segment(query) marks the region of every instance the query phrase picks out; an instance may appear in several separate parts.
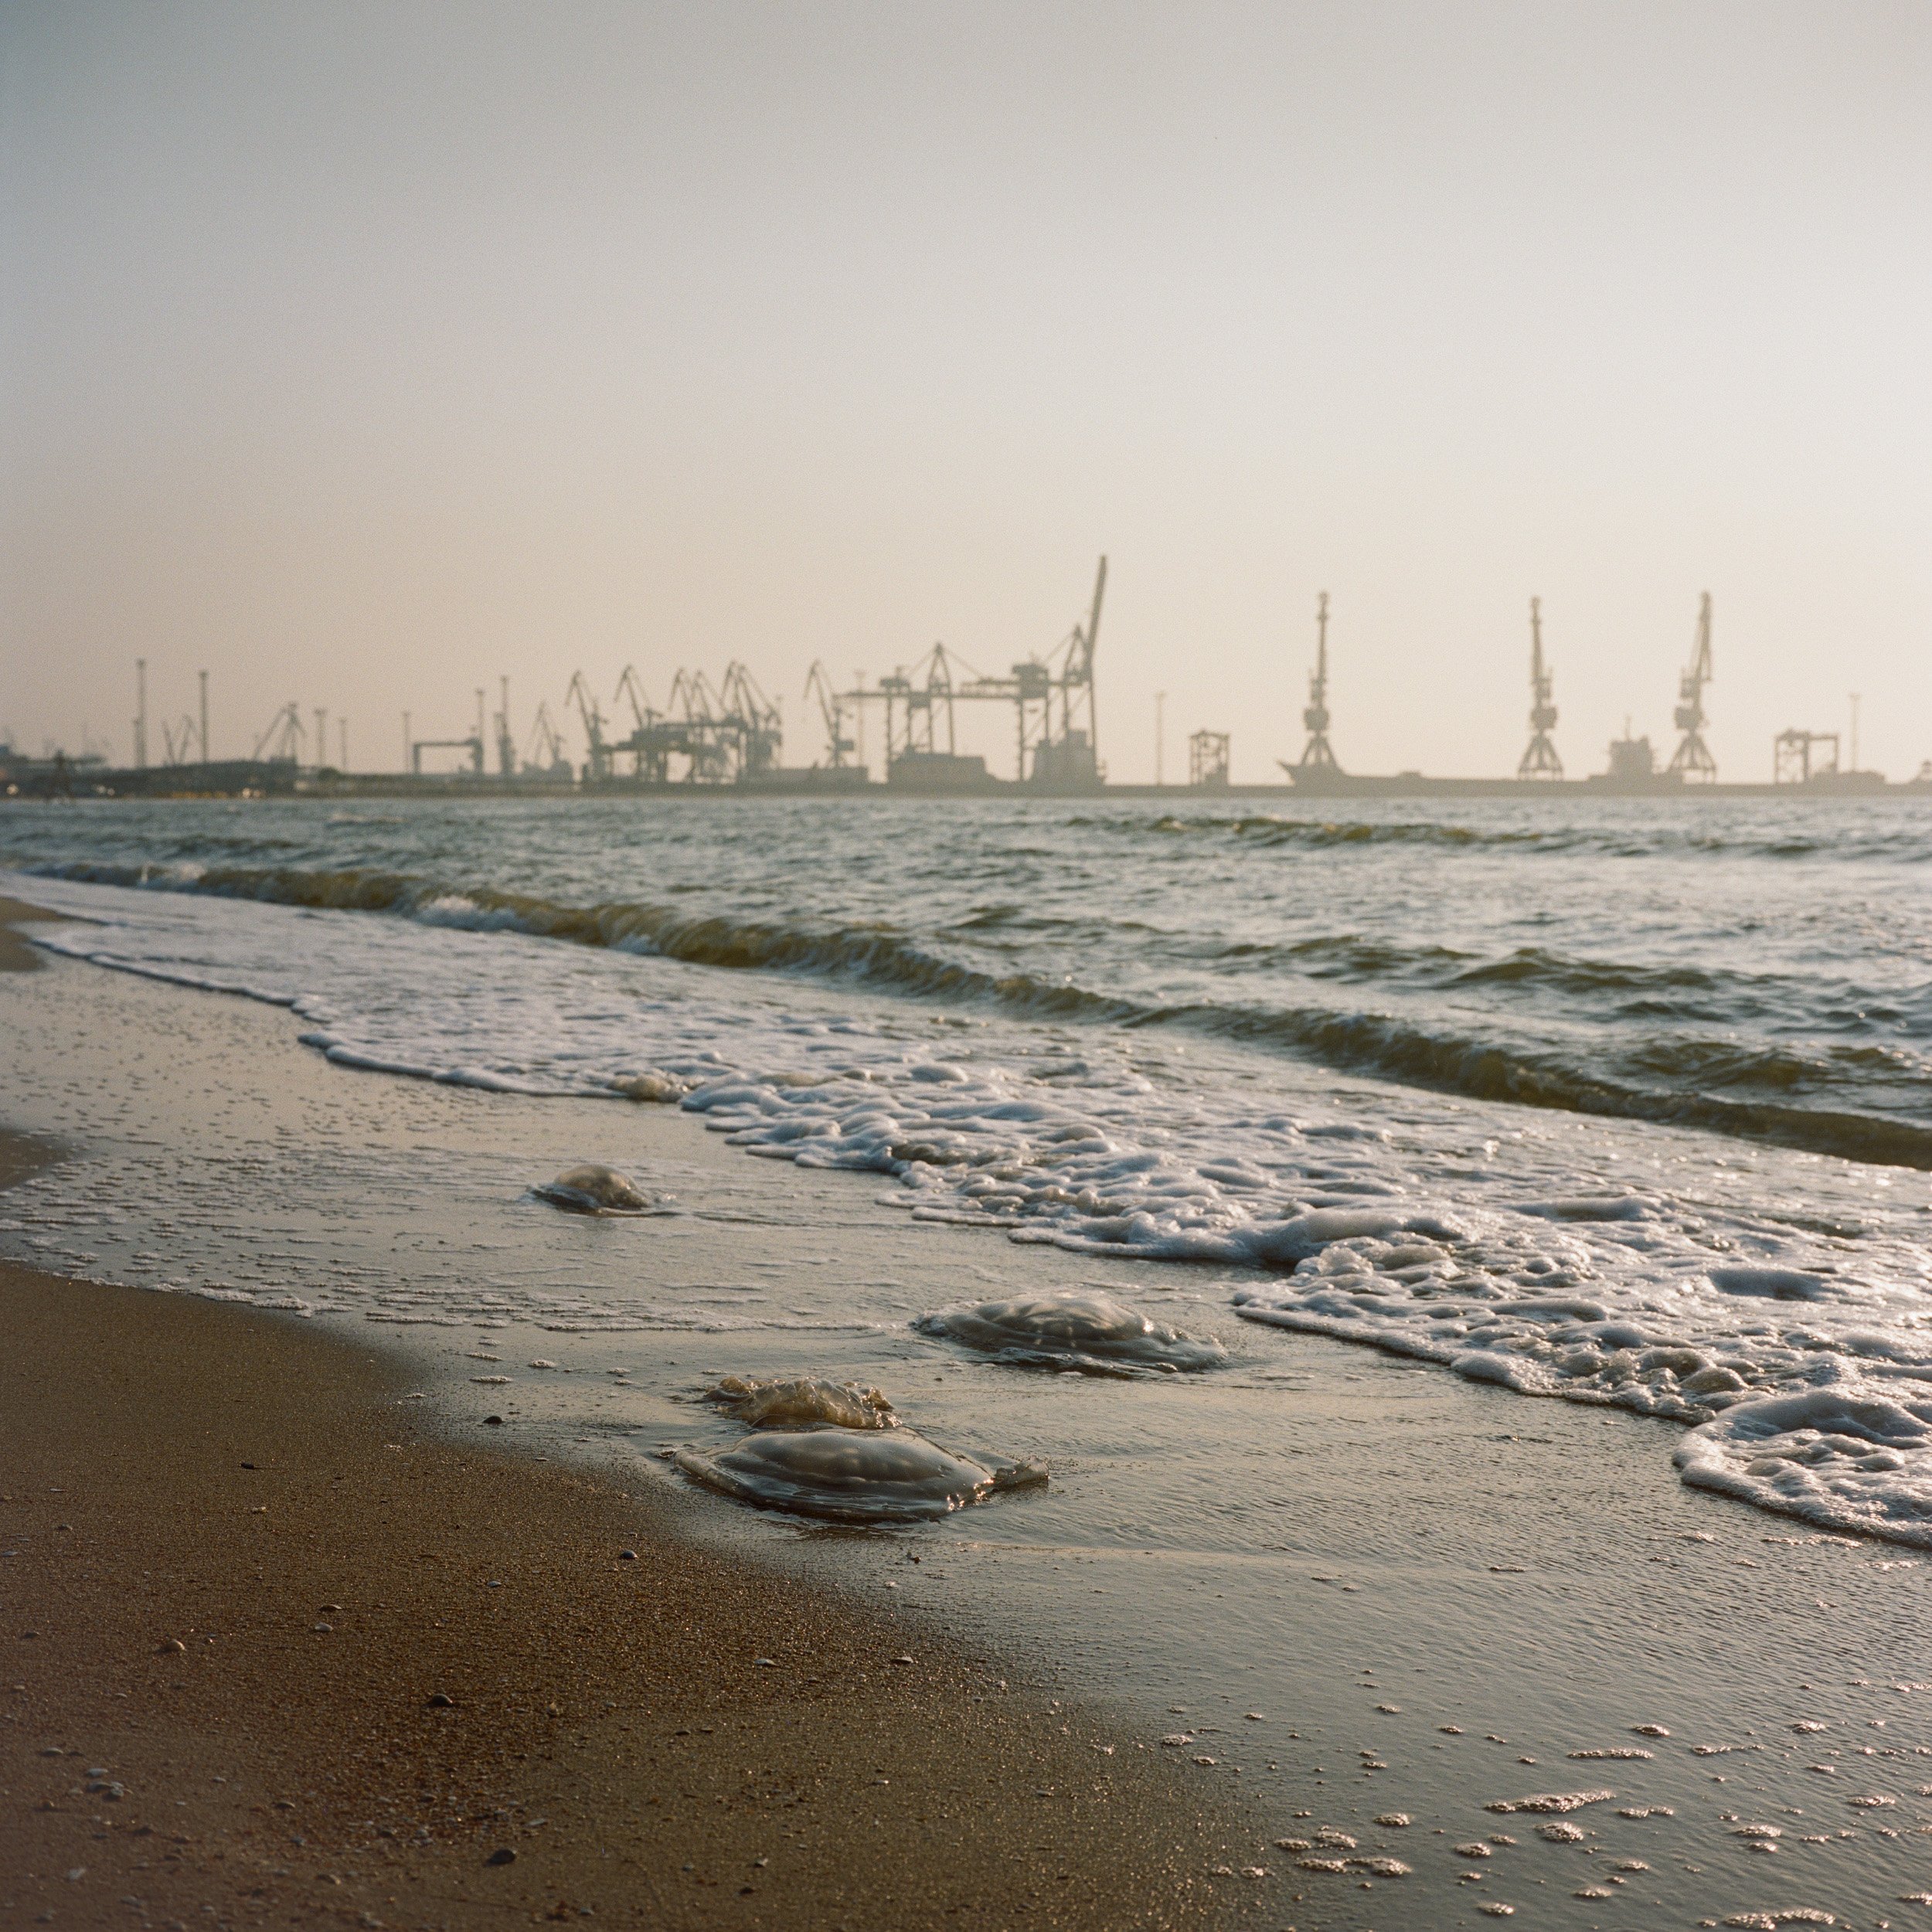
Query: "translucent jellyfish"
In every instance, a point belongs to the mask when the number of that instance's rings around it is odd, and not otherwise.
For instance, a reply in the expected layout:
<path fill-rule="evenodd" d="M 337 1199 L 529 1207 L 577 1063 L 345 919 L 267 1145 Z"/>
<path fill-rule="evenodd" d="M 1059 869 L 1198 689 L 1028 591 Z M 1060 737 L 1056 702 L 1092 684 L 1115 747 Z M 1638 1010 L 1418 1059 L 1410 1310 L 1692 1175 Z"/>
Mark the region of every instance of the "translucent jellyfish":
<path fill-rule="evenodd" d="M 937 1519 L 999 1491 L 1045 1483 L 1046 1473 L 1035 1464 L 987 1465 L 943 1451 L 909 1429 L 852 1430 L 834 1427 L 757 1433 L 730 1450 L 713 1455 L 691 1447 L 675 1451 L 672 1459 L 685 1474 L 737 1500 L 801 1515 L 856 1523 L 886 1524 Z"/>
<path fill-rule="evenodd" d="M 888 1398 L 876 1388 L 854 1383 L 834 1383 L 811 1376 L 765 1381 L 733 1375 L 726 1376 L 706 1393 L 707 1399 L 754 1428 L 797 1429 L 819 1426 L 859 1430 L 883 1430 L 898 1427 L 898 1419 Z"/>
<path fill-rule="evenodd" d="M 1221 1366 L 1228 1357 L 1219 1342 L 1190 1336 L 1152 1321 L 1102 1293 L 1056 1294 L 994 1302 L 920 1316 L 912 1325 L 924 1333 L 948 1337 L 1008 1362 L 1073 1369 L 1091 1373 L 1127 1375 L 1143 1372 L 1173 1372 Z"/>
<path fill-rule="evenodd" d="M 685 1082 L 674 1077 L 655 1070 L 639 1074 L 617 1077 L 609 1081 L 611 1090 L 640 1103 L 674 1104 L 680 1101 L 689 1090 Z"/>
<path fill-rule="evenodd" d="M 628 1179 L 604 1165 L 587 1164 L 570 1168 L 549 1182 L 539 1185 L 532 1190 L 539 1197 L 563 1209 L 584 1214 L 641 1214 L 651 1212 L 656 1204 Z"/>

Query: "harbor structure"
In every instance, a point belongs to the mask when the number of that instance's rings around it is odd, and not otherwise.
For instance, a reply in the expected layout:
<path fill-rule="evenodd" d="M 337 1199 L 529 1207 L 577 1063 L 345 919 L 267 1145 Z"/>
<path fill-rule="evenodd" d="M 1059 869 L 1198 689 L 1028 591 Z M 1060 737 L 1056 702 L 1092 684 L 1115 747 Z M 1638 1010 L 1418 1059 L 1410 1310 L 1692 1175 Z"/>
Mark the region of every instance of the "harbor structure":
<path fill-rule="evenodd" d="M 1015 662 L 1005 676 L 986 675 L 944 644 L 869 684 L 862 672 L 842 691 L 822 660 L 811 666 L 803 695 L 821 732 L 822 755 L 808 766 L 784 764 L 782 712 L 742 661 L 732 661 L 715 682 L 702 669 L 678 669 L 662 710 L 651 704 L 636 664 L 624 665 L 607 711 L 583 671 L 572 674 L 563 702 L 581 726 L 587 756 L 575 766 L 557 717 L 540 701 L 520 757 L 507 676 L 499 675 L 495 715 L 477 686 L 474 726 L 462 735 L 417 738 L 403 712 L 404 774 L 349 774 L 346 719 L 338 715 L 338 758 L 328 763 L 328 707 L 282 703 L 243 760 L 211 760 L 209 672 L 198 673 L 198 711 L 160 723 L 163 761 L 150 764 L 148 660 L 137 658 L 132 764 L 117 770 L 94 752 L 32 758 L 5 749 L 0 796 L 242 795 L 307 788 L 430 789 L 468 795 L 577 790 L 942 794 L 1078 797 L 1105 789 L 1127 796 L 1163 788 L 1165 691 L 1156 694 L 1155 785 L 1109 785 L 1098 753 L 1097 662 L 1108 566 L 1101 556 L 1087 611 L 1050 651 Z M 1301 758 L 1280 764 L 1285 783 L 1238 787 L 1243 792 L 1356 798 L 1469 797 L 1585 791 L 1622 795 L 1832 794 L 1888 790 L 1883 775 L 1858 767 L 1858 696 L 1853 696 L 1851 768 L 1843 766 L 1841 733 L 1794 727 L 1776 734 L 1768 783 L 1720 784 L 1707 736 L 1706 693 L 1713 679 L 1713 598 L 1702 593 L 1690 658 L 1678 679 L 1674 752 L 1661 768 L 1650 737 L 1625 730 L 1610 746 L 1605 770 L 1570 779 L 1553 736 L 1558 716 L 1538 597 L 1530 598 L 1529 737 L 1513 777 L 1445 779 L 1412 770 L 1380 776 L 1344 771 L 1332 747 L 1328 642 L 1331 599 L 1319 594 Z M 958 744 L 957 706 L 978 702 L 1010 706 L 1015 735 L 1012 776 L 1000 776 Z M 1189 788 L 1231 789 L 1228 733 L 1200 730 L 1188 738 Z M 877 709 L 883 786 L 865 760 L 866 713 Z M 426 770 L 426 753 L 458 753 L 458 770 Z M 1931 761 L 1906 787 L 1917 794 L 1932 788 Z"/>
<path fill-rule="evenodd" d="M 1303 713 L 1303 721 L 1308 736 L 1298 766 L 1292 769 L 1291 775 L 1302 772 L 1341 774 L 1328 735 L 1331 721 L 1327 699 L 1328 674 L 1327 642 L 1329 611 L 1329 594 L 1325 590 L 1319 594 L 1317 613 L 1318 647 L 1315 665 L 1310 676 L 1308 702 Z"/>
<path fill-rule="evenodd" d="M 1546 664 L 1543 648 L 1539 598 L 1532 597 L 1530 601 L 1532 642 L 1530 681 L 1532 702 L 1529 717 L 1532 736 L 1516 771 L 1519 780 L 1563 780 L 1563 766 L 1549 734 L 1559 720 L 1553 696 L 1553 679 Z"/>
<path fill-rule="evenodd" d="M 1189 784 L 1191 789 L 1226 791 L 1230 786 L 1230 733 L 1200 730 L 1189 738 Z"/>
<path fill-rule="evenodd" d="M 1691 663 L 1680 679 L 1679 702 L 1673 719 L 1682 736 L 1667 768 L 1667 774 L 1682 781 L 1715 782 L 1718 767 L 1702 734 L 1707 722 L 1702 696 L 1713 676 L 1712 641 L 1712 599 L 1709 591 L 1702 593 Z"/>

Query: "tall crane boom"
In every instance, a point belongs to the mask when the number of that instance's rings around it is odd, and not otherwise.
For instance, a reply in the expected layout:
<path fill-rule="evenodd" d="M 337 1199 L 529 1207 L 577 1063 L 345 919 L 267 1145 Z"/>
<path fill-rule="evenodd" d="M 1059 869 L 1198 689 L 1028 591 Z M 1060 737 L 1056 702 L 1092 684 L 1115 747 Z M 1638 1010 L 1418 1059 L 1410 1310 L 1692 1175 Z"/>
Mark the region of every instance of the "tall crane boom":
<path fill-rule="evenodd" d="M 1532 702 L 1529 715 L 1532 736 L 1518 769 L 1519 779 L 1561 779 L 1563 774 L 1561 760 L 1549 734 L 1559 719 L 1553 698 L 1553 681 L 1544 660 L 1541 635 L 1539 598 L 1532 597 L 1530 604 L 1532 643 L 1530 679 Z"/>
<path fill-rule="evenodd" d="M 830 676 L 821 660 L 815 662 L 809 671 L 804 694 L 808 704 L 816 699 L 825 729 L 828 764 L 834 769 L 844 768 L 847 754 L 856 750 L 854 740 L 846 735 L 844 728 L 845 706 L 840 696 L 834 690 Z"/>
<path fill-rule="evenodd" d="M 1673 716 L 1682 736 L 1668 767 L 1668 772 L 1684 779 L 1715 781 L 1718 767 L 1702 734 L 1708 719 L 1703 707 L 1703 690 L 1713 678 L 1712 628 L 1712 598 L 1707 591 L 1702 594 L 1691 664 L 1680 678 L 1679 701 Z"/>
<path fill-rule="evenodd" d="M 602 713 L 580 670 L 573 675 L 566 693 L 565 703 L 577 703 L 587 743 L 587 776 L 594 781 L 607 778 L 610 774 L 610 753 L 604 736 Z"/>
<path fill-rule="evenodd" d="M 1104 553 L 1100 557 L 1088 621 L 1080 644 L 1080 666 L 1078 682 L 1085 685 L 1087 731 L 1094 759 L 1097 768 L 1097 727 L 1094 662 L 1107 574 L 1107 558 Z M 1069 693 L 1063 696 L 1063 734 L 1072 730 L 1070 689 L 1076 682 L 1070 665 L 1066 683 Z"/>
<path fill-rule="evenodd" d="M 1318 655 L 1316 665 L 1309 679 L 1309 702 L 1303 713 L 1303 722 L 1308 735 L 1300 763 L 1302 767 L 1339 770 L 1328 735 L 1331 719 L 1326 701 L 1328 679 L 1327 634 L 1329 612 L 1329 594 L 1325 591 L 1319 594 L 1318 607 Z"/>

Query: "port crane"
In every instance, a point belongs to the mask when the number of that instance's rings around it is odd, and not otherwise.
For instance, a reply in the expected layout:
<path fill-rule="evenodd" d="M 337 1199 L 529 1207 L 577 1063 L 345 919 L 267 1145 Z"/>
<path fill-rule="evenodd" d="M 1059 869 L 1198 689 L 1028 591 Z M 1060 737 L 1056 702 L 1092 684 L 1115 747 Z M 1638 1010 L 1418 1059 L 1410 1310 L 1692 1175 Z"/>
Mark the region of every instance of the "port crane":
<path fill-rule="evenodd" d="M 522 769 L 553 779 L 567 781 L 571 775 L 571 767 L 562 736 L 555 724 L 546 702 L 539 702 L 522 760 Z"/>
<path fill-rule="evenodd" d="M 587 756 L 585 777 L 594 781 L 604 780 L 610 776 L 611 751 L 604 736 L 604 722 L 601 712 L 580 670 L 573 674 L 565 695 L 565 705 L 577 704 L 587 740 Z"/>
<path fill-rule="evenodd" d="M 257 740 L 251 756 L 254 761 L 283 760 L 299 764 L 304 734 L 297 701 L 290 700 L 277 711 Z"/>
<path fill-rule="evenodd" d="M 498 761 L 500 775 L 507 780 L 515 777 L 518 768 L 515 747 L 510 723 L 508 692 L 509 677 L 500 677 L 500 706 L 495 718 Z"/>
<path fill-rule="evenodd" d="M 633 756 L 633 776 L 641 777 L 652 775 L 662 780 L 662 771 L 648 772 L 646 763 L 651 755 L 649 740 L 651 727 L 659 722 L 659 715 L 649 705 L 634 665 L 625 665 L 614 693 L 613 704 L 628 701 L 634 721 L 630 737 L 611 748 L 614 751 L 629 751 Z"/>
<path fill-rule="evenodd" d="M 1553 698 L 1553 680 L 1543 656 L 1540 622 L 1540 599 L 1534 597 L 1530 600 L 1532 643 L 1530 679 L 1532 702 L 1529 715 L 1532 736 L 1517 770 L 1518 779 L 1562 779 L 1564 774 L 1561 760 L 1549 734 L 1558 721 L 1558 713 Z"/>
<path fill-rule="evenodd" d="M 1006 703 L 1014 706 L 1018 782 L 1080 787 L 1099 785 L 1104 773 L 1097 757 L 1095 662 L 1107 573 L 1107 560 L 1100 557 L 1089 611 L 1049 652 L 1014 664 L 1005 676 L 986 675 L 940 643 L 909 669 L 903 665 L 873 685 L 830 695 L 839 713 L 848 706 L 860 719 L 867 704 L 881 705 L 885 716 L 887 774 L 903 759 L 957 759 L 956 705 L 962 701 Z"/>
<path fill-rule="evenodd" d="M 845 702 L 833 689 L 831 678 L 821 660 L 815 662 L 809 671 L 804 689 L 804 697 L 808 705 L 816 699 L 825 726 L 828 766 L 835 769 L 845 768 L 847 755 L 855 752 L 855 740 L 844 733 Z"/>
<path fill-rule="evenodd" d="M 740 781 L 775 768 L 782 745 L 782 716 L 743 663 L 733 661 L 715 686 L 702 671 L 680 670 L 673 679 L 662 713 L 650 706 L 634 666 L 625 667 L 613 699 L 630 706 L 634 726 L 627 737 L 613 741 L 604 738 L 602 718 L 580 679 L 573 681 L 570 696 L 578 705 L 594 750 L 587 778 L 610 779 L 616 754 L 630 754 L 634 778 L 650 784 L 670 784 L 673 759 L 684 761 L 679 783 L 710 784 Z"/>
<path fill-rule="evenodd" d="M 1703 691 L 1713 677 L 1711 596 L 1707 591 L 1702 594 L 1691 664 L 1680 678 L 1679 702 L 1674 713 L 1674 722 L 1682 735 L 1668 764 L 1668 771 L 1681 779 L 1715 781 L 1718 767 L 1702 735 L 1707 720 L 1703 706 Z"/>
<path fill-rule="evenodd" d="M 1189 786 L 1196 789 L 1226 790 L 1230 784 L 1231 734 L 1202 730 L 1193 733 L 1188 740 L 1189 755 Z"/>
<path fill-rule="evenodd" d="M 1299 764 L 1301 769 L 1339 770 L 1328 736 L 1331 718 L 1327 703 L 1328 673 L 1327 634 L 1329 612 L 1328 593 L 1319 594 L 1317 615 L 1318 632 L 1317 664 L 1309 679 L 1309 701 L 1303 713 L 1303 722 L 1308 735 Z"/>
<path fill-rule="evenodd" d="M 735 662 L 726 668 L 720 695 L 723 723 L 734 742 L 736 775 L 740 778 L 768 771 L 778 765 L 782 745 L 782 716 L 778 706 L 768 698 L 743 662 Z"/>
<path fill-rule="evenodd" d="M 171 767 L 190 763 L 188 753 L 196 747 L 196 725 L 192 716 L 184 713 L 176 725 L 172 726 L 164 719 L 162 728 L 165 752 L 165 763 Z"/>

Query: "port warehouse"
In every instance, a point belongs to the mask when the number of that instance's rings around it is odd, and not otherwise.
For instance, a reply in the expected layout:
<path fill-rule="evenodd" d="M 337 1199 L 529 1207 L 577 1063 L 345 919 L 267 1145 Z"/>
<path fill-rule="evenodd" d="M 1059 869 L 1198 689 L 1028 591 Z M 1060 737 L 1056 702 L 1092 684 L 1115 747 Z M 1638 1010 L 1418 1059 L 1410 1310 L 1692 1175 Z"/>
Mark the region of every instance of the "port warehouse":
<path fill-rule="evenodd" d="M 733 662 L 715 684 L 702 672 L 678 671 L 662 711 L 650 705 L 634 665 L 624 668 L 606 711 L 580 670 L 570 679 L 561 709 L 579 725 L 587 755 L 575 764 L 548 702 L 540 702 L 521 744 L 512 726 L 508 679 L 502 679 L 495 715 L 478 687 L 473 726 L 458 736 L 417 738 L 403 713 L 404 771 L 353 773 L 349 767 L 346 720 L 337 719 L 341 757 L 328 760 L 328 713 L 316 709 L 311 730 L 294 700 L 278 709 L 247 759 L 209 759 L 207 672 L 200 673 L 200 713 L 162 724 L 163 760 L 149 764 L 145 660 L 138 660 L 134 764 L 116 768 L 97 755 L 29 757 L 0 744 L 0 796 L 17 798 L 108 797 L 275 797 L 308 794 L 494 797 L 582 794 L 726 796 L 1159 797 L 1209 792 L 1274 798 L 1478 798 L 1595 794 L 1670 797 L 1837 796 L 1932 791 L 1932 760 L 1900 786 L 1857 766 L 1855 726 L 1849 764 L 1842 760 L 1840 733 L 1792 728 L 1776 735 L 1769 783 L 1722 782 L 1706 738 L 1705 695 L 1713 678 L 1712 599 L 1703 596 L 1673 716 L 1678 743 L 1662 764 L 1647 737 L 1613 740 L 1604 771 L 1572 778 L 1556 750 L 1553 672 L 1544 651 L 1539 600 L 1530 600 L 1529 740 L 1515 774 L 1493 779 L 1364 774 L 1345 770 L 1333 750 L 1328 699 L 1329 598 L 1319 598 L 1302 752 L 1274 783 L 1236 784 L 1230 777 L 1230 733 L 1202 730 L 1190 736 L 1185 784 L 1110 784 L 1100 753 L 1096 667 L 1108 568 L 1100 558 L 1088 608 L 1053 649 L 989 676 L 940 644 L 911 665 L 840 690 L 820 662 L 808 675 L 804 697 L 820 729 L 817 759 L 806 765 L 784 764 L 782 715 L 743 665 Z M 1011 777 L 957 749 L 959 709 L 988 705 L 1010 711 L 1015 756 Z M 883 753 L 883 776 L 876 779 L 861 750 L 869 719 Z M 425 770 L 424 753 L 456 753 L 455 770 Z"/>

